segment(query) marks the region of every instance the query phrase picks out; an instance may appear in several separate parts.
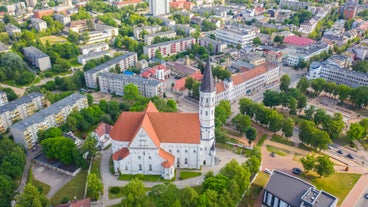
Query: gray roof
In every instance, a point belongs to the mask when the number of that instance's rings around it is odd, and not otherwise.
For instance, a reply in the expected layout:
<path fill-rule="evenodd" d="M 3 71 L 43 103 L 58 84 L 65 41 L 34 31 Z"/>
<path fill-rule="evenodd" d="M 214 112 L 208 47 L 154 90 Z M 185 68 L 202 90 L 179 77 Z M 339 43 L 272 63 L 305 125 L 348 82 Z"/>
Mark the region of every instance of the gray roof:
<path fill-rule="evenodd" d="M 213 92 L 217 89 L 215 89 L 215 84 L 212 73 L 211 64 L 210 65 L 210 60 L 208 57 L 204 71 L 203 78 L 201 84 L 201 88 L 199 89 L 203 92 Z"/>
<path fill-rule="evenodd" d="M 100 74 L 100 77 L 104 77 L 110 79 L 124 80 L 127 82 L 129 82 L 135 84 L 143 85 L 147 85 L 155 87 L 160 84 L 161 84 L 161 81 L 153 79 L 149 79 L 139 76 L 134 76 L 123 74 L 117 74 L 109 72 L 105 72 Z"/>
<path fill-rule="evenodd" d="M 23 48 L 23 50 L 27 57 L 27 55 L 33 55 L 31 56 L 39 58 L 48 57 L 48 55 L 47 55 L 40 50 L 33 46 L 29 46 L 31 47 L 27 47 Z"/>
<path fill-rule="evenodd" d="M 265 190 L 271 193 L 275 196 L 292 206 L 301 206 L 303 199 L 309 197 L 310 193 L 314 193 L 316 192 L 320 195 L 314 198 L 318 201 L 318 205 L 315 205 L 315 207 L 320 206 L 320 207 L 325 206 L 323 207 L 330 206 L 333 202 L 337 202 L 337 198 L 323 191 L 316 190 L 314 186 L 307 182 L 303 180 L 280 171 L 274 170 L 265 188 Z M 327 203 L 331 204 L 329 205 L 321 205 Z"/>
<path fill-rule="evenodd" d="M 19 129 L 17 130 L 23 131 L 27 129 L 30 126 L 34 124 L 39 123 L 43 121 L 48 117 L 51 115 L 58 113 L 61 109 L 67 106 L 73 105 L 78 100 L 84 98 L 86 98 L 86 96 L 79 93 L 75 93 L 59 101 L 44 109 L 43 109 L 32 116 L 28 117 L 12 126 L 12 128 Z"/>
<path fill-rule="evenodd" d="M 104 42 L 100 43 L 92 44 L 80 46 L 79 48 L 83 50 L 83 49 L 87 49 L 99 47 L 108 46 L 108 44 Z"/>
<path fill-rule="evenodd" d="M 159 43 L 150 45 L 148 46 L 143 46 L 146 48 L 153 48 L 161 46 L 167 45 L 178 42 L 186 41 L 194 39 L 195 38 L 189 37 L 185 37 L 187 38 L 183 38 L 175 40 L 164 42 Z"/>
<path fill-rule="evenodd" d="M 78 58 L 86 59 L 87 58 L 91 58 L 105 56 L 105 55 L 108 56 L 110 55 L 110 53 L 106 51 L 100 51 L 96 52 L 92 52 L 85 55 L 79 55 Z"/>
<path fill-rule="evenodd" d="M 0 112 L 1 114 L 7 111 L 11 111 L 15 110 L 18 106 L 23 104 L 26 103 L 31 103 L 34 98 L 39 97 L 43 97 L 43 94 L 35 92 L 34 92 L 12 101 L 0 107 Z"/>
<path fill-rule="evenodd" d="M 135 52 L 128 52 L 124 54 L 115 58 L 104 63 L 99 65 L 92 69 L 85 72 L 86 73 L 93 74 L 105 69 L 106 68 L 111 66 L 127 58 L 136 54 Z"/>

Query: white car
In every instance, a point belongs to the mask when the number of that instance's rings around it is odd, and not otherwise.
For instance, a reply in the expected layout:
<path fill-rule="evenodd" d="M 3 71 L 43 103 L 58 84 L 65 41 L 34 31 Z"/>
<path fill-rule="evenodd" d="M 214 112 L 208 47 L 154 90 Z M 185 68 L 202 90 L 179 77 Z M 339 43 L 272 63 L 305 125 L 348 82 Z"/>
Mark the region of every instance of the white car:
<path fill-rule="evenodd" d="M 266 168 L 265 167 L 264 172 L 270 175 L 272 175 L 272 174 L 271 170 L 270 170 Z"/>

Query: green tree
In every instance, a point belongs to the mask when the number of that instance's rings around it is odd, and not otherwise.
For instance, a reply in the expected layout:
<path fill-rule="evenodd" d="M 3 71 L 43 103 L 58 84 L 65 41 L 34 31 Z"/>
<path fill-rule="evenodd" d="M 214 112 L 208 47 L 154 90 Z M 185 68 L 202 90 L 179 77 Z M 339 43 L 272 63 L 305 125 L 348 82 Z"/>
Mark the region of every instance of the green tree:
<path fill-rule="evenodd" d="M 316 164 L 316 158 L 312 155 L 307 155 L 306 157 L 302 157 L 300 160 L 302 164 L 305 171 L 307 172 L 314 169 Z"/>
<path fill-rule="evenodd" d="M 325 155 L 323 156 L 321 156 L 317 157 L 316 162 L 315 168 L 314 168 L 317 174 L 321 177 L 328 177 L 334 174 L 335 172 L 334 167 L 334 163 L 330 160 L 329 156 Z"/>
<path fill-rule="evenodd" d="M 284 75 L 280 78 L 280 90 L 282 91 L 286 91 L 284 92 L 288 91 L 290 84 L 290 76 L 286 74 Z"/>
<path fill-rule="evenodd" d="M 29 183 L 24 187 L 23 193 L 20 194 L 16 196 L 16 207 L 31 207 L 29 206 L 36 207 L 45 207 L 49 206 L 49 201 L 46 196 L 40 193 L 36 187 Z"/>
<path fill-rule="evenodd" d="M 50 138 L 58 137 L 62 136 L 62 130 L 60 128 L 56 127 L 52 127 L 43 131 L 39 131 L 38 134 L 38 141 L 41 142 L 42 142 L 42 140 Z"/>
<path fill-rule="evenodd" d="M 88 153 L 88 157 L 89 159 L 94 157 L 95 156 L 97 152 L 97 146 L 96 148 L 97 142 L 98 141 L 94 138 L 90 136 L 88 136 L 85 140 L 81 148 L 82 153 Z"/>
<path fill-rule="evenodd" d="M 124 207 L 129 207 L 133 206 L 140 207 L 144 207 L 147 199 L 145 187 L 143 182 L 137 178 L 135 178 L 132 180 L 125 186 L 124 187 L 122 191 L 123 197 L 121 204 Z"/>
<path fill-rule="evenodd" d="M 331 96 L 337 88 L 337 84 L 334 82 L 327 82 L 327 84 L 325 86 L 324 91 L 330 94 Z"/>
<path fill-rule="evenodd" d="M 316 111 L 316 113 L 314 115 L 314 122 L 317 127 L 321 124 L 327 122 L 330 118 L 330 117 L 324 109 L 320 108 L 319 107 Z"/>
<path fill-rule="evenodd" d="M 18 98 L 18 95 L 14 93 L 16 92 L 12 91 L 14 90 L 10 88 L 5 88 L 1 89 L 6 93 L 7 98 L 9 102 L 14 100 Z"/>
<path fill-rule="evenodd" d="M 91 200 L 95 200 L 93 201 L 99 200 L 100 194 L 103 190 L 103 185 L 101 181 L 97 176 L 96 174 L 92 173 L 90 173 L 87 177 L 87 196 L 91 198 Z"/>
<path fill-rule="evenodd" d="M 289 99 L 288 104 L 289 112 L 291 115 L 295 115 L 296 113 L 297 105 L 297 101 L 296 99 L 292 97 L 292 98 Z"/>
<path fill-rule="evenodd" d="M 199 196 L 197 192 L 192 188 L 187 186 L 187 187 L 183 189 L 179 195 L 179 199 L 182 207 L 192 207 L 197 205 L 198 200 Z"/>
<path fill-rule="evenodd" d="M 123 98 L 126 100 L 127 100 L 131 103 L 133 101 L 137 99 L 137 98 L 140 94 L 139 90 L 137 86 L 133 84 L 127 84 L 124 88 L 124 94 Z"/>
<path fill-rule="evenodd" d="M 88 104 L 90 106 L 93 104 L 94 100 L 92 95 L 90 94 L 85 95 L 87 96 Z"/>
<path fill-rule="evenodd" d="M 353 89 L 350 95 L 350 101 L 356 106 L 360 109 L 361 108 L 365 108 L 368 104 L 368 87 L 360 87 Z"/>
<path fill-rule="evenodd" d="M 71 139 L 63 137 L 57 137 L 50 139 L 46 139 L 41 142 L 43 152 L 48 159 L 57 159 L 61 161 L 62 163 L 67 164 L 71 164 L 75 162 L 75 158 L 73 152 L 77 151 L 77 147 Z"/>
<path fill-rule="evenodd" d="M 256 139 L 257 133 L 256 129 L 252 127 L 248 127 L 245 132 L 245 134 L 248 140 L 248 144 L 250 145 L 252 141 L 254 141 Z"/>
<path fill-rule="evenodd" d="M 363 126 L 362 126 L 358 123 L 352 123 L 350 126 L 350 128 L 348 132 L 347 133 L 348 137 L 352 140 L 358 140 L 362 138 L 365 130 Z"/>
<path fill-rule="evenodd" d="M 175 185 L 171 183 L 167 183 L 163 184 L 155 185 L 149 193 L 149 197 L 153 202 L 156 207 L 164 207 L 171 206 L 175 203 L 178 202 L 178 197 L 179 191 Z"/>
<path fill-rule="evenodd" d="M 11 200 L 13 199 L 15 188 L 16 190 L 16 184 L 12 179 L 12 178 L 6 175 L 0 174 L 0 184 L 1 182 L 0 189 L 0 206 L 4 207 L 9 206 L 11 206 Z"/>
<path fill-rule="evenodd" d="M 360 120 L 359 124 L 362 126 L 363 126 L 364 130 L 363 137 L 366 137 L 368 134 L 368 118 L 364 118 Z"/>
<path fill-rule="evenodd" d="M 304 110 L 304 112 L 306 116 L 307 119 L 309 120 L 313 120 L 313 116 L 316 111 L 316 109 L 314 105 L 310 105 L 307 109 Z"/>
<path fill-rule="evenodd" d="M 262 44 L 262 42 L 260 38 L 259 37 L 255 37 L 253 40 L 253 45 L 258 46 Z"/>
<path fill-rule="evenodd" d="M 225 124 L 225 123 L 230 116 L 231 114 L 231 106 L 229 101 L 227 101 L 223 100 L 219 102 L 219 103 L 215 108 L 215 120 L 216 126 L 220 127 Z"/>
<path fill-rule="evenodd" d="M 307 77 L 302 77 L 297 84 L 297 88 L 303 93 L 306 93 L 307 89 L 310 87 L 310 83 L 309 82 L 306 78 Z"/>
<path fill-rule="evenodd" d="M 258 157 L 254 156 L 250 156 L 246 162 L 245 161 L 245 166 L 243 164 L 243 167 L 246 167 L 249 168 L 249 172 L 253 175 L 259 171 L 261 165 L 261 161 Z"/>
<path fill-rule="evenodd" d="M 353 70 L 356 71 L 367 73 L 368 71 L 368 61 L 366 60 L 358 60 L 360 61 L 356 61 L 354 65 L 353 63 Z"/>
<path fill-rule="evenodd" d="M 311 86 L 314 90 L 315 95 L 319 95 L 323 90 L 326 84 L 326 80 L 322 78 L 318 78 L 311 81 Z"/>
<path fill-rule="evenodd" d="M 155 52 L 155 56 L 154 57 L 158 59 L 162 59 L 163 57 L 159 49 L 158 48 Z"/>
<path fill-rule="evenodd" d="M 346 85 L 342 84 L 337 86 L 337 91 L 339 98 L 340 101 L 342 102 L 349 97 L 349 96 L 352 92 L 352 88 Z"/>
<path fill-rule="evenodd" d="M 343 130 L 345 126 L 342 115 L 339 113 L 335 113 L 333 116 L 325 120 L 322 123 L 323 130 L 327 132 L 330 138 L 334 139 L 338 138 L 340 134 Z"/>
<path fill-rule="evenodd" d="M 280 95 L 278 92 L 269 90 L 266 90 L 263 95 L 263 104 L 266 106 L 272 107 L 280 105 L 281 102 Z"/>
<path fill-rule="evenodd" d="M 243 134 L 245 133 L 248 127 L 250 127 L 251 123 L 251 120 L 249 116 L 240 114 L 237 114 L 231 121 L 234 126 L 235 126 L 236 130 L 237 130 Z"/>
<path fill-rule="evenodd" d="M 299 109 L 299 116 L 301 112 L 307 105 L 307 97 L 305 95 L 301 95 L 297 100 L 297 109 Z"/>
<path fill-rule="evenodd" d="M 282 131 L 285 137 L 288 138 L 292 137 L 293 136 L 294 122 L 292 118 L 288 118 L 284 119 L 282 127 Z"/>
<path fill-rule="evenodd" d="M 173 112 L 176 112 L 177 110 L 177 105 L 175 100 L 171 99 L 167 100 L 167 103 L 166 103 L 169 108 L 171 108 Z"/>
<path fill-rule="evenodd" d="M 187 77 L 185 80 L 185 88 L 189 90 L 190 92 L 193 88 L 193 85 L 195 81 L 192 77 Z"/>

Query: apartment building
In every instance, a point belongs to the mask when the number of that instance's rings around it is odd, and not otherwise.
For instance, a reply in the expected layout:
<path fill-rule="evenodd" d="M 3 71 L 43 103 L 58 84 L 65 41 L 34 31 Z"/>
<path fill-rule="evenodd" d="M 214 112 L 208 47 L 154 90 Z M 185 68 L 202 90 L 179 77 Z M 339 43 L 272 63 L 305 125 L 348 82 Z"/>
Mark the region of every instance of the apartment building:
<path fill-rule="evenodd" d="M 17 27 L 11 24 L 8 24 L 6 27 L 6 31 L 10 37 L 15 38 L 15 37 L 19 37 L 21 35 L 21 31 L 20 28 Z"/>
<path fill-rule="evenodd" d="M 44 71 L 50 69 L 51 69 L 51 64 L 49 56 L 44 53 L 35 47 L 31 46 L 29 47 L 23 48 L 23 52 L 25 57 L 34 67 L 38 68 L 42 71 Z"/>
<path fill-rule="evenodd" d="M 309 46 L 296 48 L 297 49 L 289 48 L 285 48 L 282 52 L 284 55 L 283 62 L 288 65 L 291 66 L 297 66 L 298 64 L 301 60 L 306 61 L 307 61 L 312 57 L 320 54 L 323 52 L 328 52 L 330 46 L 325 43 L 321 42 L 317 43 L 315 43 Z"/>
<path fill-rule="evenodd" d="M 163 84 L 160 80 L 150 79 L 144 78 L 140 76 L 134 76 L 122 74 L 116 74 L 108 72 L 104 72 L 99 75 L 99 87 L 101 92 L 112 93 L 119 95 L 124 95 L 124 89 L 127 84 L 133 84 L 137 86 L 140 92 L 140 94 L 146 97 L 151 97 L 158 96 L 162 97 L 163 93 Z"/>
<path fill-rule="evenodd" d="M 118 34 L 118 28 L 102 24 L 95 24 L 95 31 L 88 31 L 89 39 L 87 43 L 88 44 L 99 42 L 101 42 L 115 38 Z"/>
<path fill-rule="evenodd" d="M 287 9 L 295 11 L 303 9 L 307 9 L 309 6 L 309 2 L 300 1 L 296 0 L 281 0 L 279 4 L 280 8 L 283 9 Z"/>
<path fill-rule="evenodd" d="M 144 31 L 149 34 L 155 33 L 160 31 L 161 30 L 161 26 L 146 26 L 144 27 L 140 27 L 134 28 L 134 29 L 133 33 L 135 38 L 138 39 L 144 38 L 141 35 L 142 31 Z"/>
<path fill-rule="evenodd" d="M 150 8 L 150 14 L 152 14 L 154 16 L 162 15 L 170 13 L 170 8 L 169 6 L 170 0 L 150 0 L 148 1 Z"/>
<path fill-rule="evenodd" d="M 14 141 L 23 145 L 28 149 L 30 149 L 37 143 L 38 139 L 37 133 L 40 131 L 45 130 L 51 127 L 57 127 L 63 124 L 70 113 L 75 111 L 79 111 L 84 108 L 88 107 L 88 102 L 86 96 L 78 93 L 75 93 L 61 100 L 25 119 L 11 126 L 11 133 L 14 137 Z"/>
<path fill-rule="evenodd" d="M 6 93 L 4 91 L 0 91 L 0 106 L 2 106 L 8 103 L 8 101 Z"/>
<path fill-rule="evenodd" d="M 55 14 L 54 16 L 54 20 L 58 21 L 64 25 L 65 25 L 71 22 L 71 20 L 70 16 L 67 16 L 63 14 Z"/>
<path fill-rule="evenodd" d="M 210 52 L 217 54 L 217 53 L 221 53 L 227 48 L 227 44 L 220 41 L 211 39 L 211 38 L 206 37 L 202 37 L 198 39 L 198 43 L 200 46 L 209 47 L 207 46 L 212 45 L 212 51 Z"/>
<path fill-rule="evenodd" d="M 312 62 L 308 73 L 306 77 L 310 80 L 318 78 L 322 78 L 330 82 L 334 82 L 338 84 L 344 84 L 351 87 L 356 88 L 362 86 L 368 86 L 368 74 L 343 68 L 341 68 L 333 64 L 329 64 L 328 62 Z"/>
<path fill-rule="evenodd" d="M 32 18 L 31 21 L 33 28 L 34 28 L 39 32 L 45 31 L 47 29 L 47 25 L 46 21 L 43 20 L 38 18 Z"/>
<path fill-rule="evenodd" d="M 85 55 L 90 53 L 93 52 L 107 51 L 109 49 L 109 45 L 107 43 L 103 42 L 100 43 L 92 44 L 81 46 L 79 48 L 82 55 Z"/>
<path fill-rule="evenodd" d="M 117 64 L 120 68 L 122 72 L 130 67 L 135 66 L 138 60 L 137 55 L 137 53 L 133 52 L 128 52 L 124 54 L 104 63 L 100 65 L 99 65 L 92 69 L 87 71 L 84 74 L 87 88 L 97 88 L 98 86 L 98 75 L 104 72 L 108 72 L 111 69 L 116 67 Z"/>
<path fill-rule="evenodd" d="M 248 29 L 244 29 L 237 27 L 230 27 L 228 28 L 227 28 L 216 30 L 215 36 L 217 40 L 230 44 L 234 46 L 240 45 L 243 48 L 247 46 L 249 46 L 253 44 L 253 40 L 256 36 L 256 32 L 252 30 Z"/>
<path fill-rule="evenodd" d="M 35 10 L 33 11 L 33 15 L 35 18 L 39 18 L 40 19 L 44 16 L 51 16 L 54 12 L 55 11 L 51 8 L 44 8 L 46 9 Z"/>
<path fill-rule="evenodd" d="M 90 60 L 97 59 L 101 58 L 105 56 L 110 56 L 111 58 L 111 54 L 109 52 L 105 51 L 100 51 L 98 52 L 92 52 L 85 55 L 79 55 L 78 58 L 78 62 L 83 65 L 84 65 Z"/>
<path fill-rule="evenodd" d="M 35 7 L 37 3 L 37 0 L 26 0 L 26 5 L 29 7 Z"/>
<path fill-rule="evenodd" d="M 160 50 L 162 57 L 166 57 L 180 53 L 189 49 L 195 44 L 195 39 L 191 37 L 187 37 L 185 38 L 179 39 L 166 42 L 159 43 L 147 46 L 144 46 L 143 51 L 144 49 L 144 55 L 145 53 L 148 57 L 150 59 L 154 58 L 156 50 Z"/>
<path fill-rule="evenodd" d="M 176 36 L 176 32 L 174 31 L 167 31 L 165 32 L 159 32 L 154 34 L 150 34 L 144 35 L 144 41 L 146 45 L 151 45 L 153 41 L 156 37 L 165 38 L 175 38 Z"/>
<path fill-rule="evenodd" d="M 43 94 L 34 92 L 17 99 L 5 104 L 0 107 L 0 133 L 2 133 L 6 132 L 6 130 L 12 126 L 14 122 L 24 119 L 34 114 L 34 112 L 41 109 L 47 105 L 46 100 Z"/>

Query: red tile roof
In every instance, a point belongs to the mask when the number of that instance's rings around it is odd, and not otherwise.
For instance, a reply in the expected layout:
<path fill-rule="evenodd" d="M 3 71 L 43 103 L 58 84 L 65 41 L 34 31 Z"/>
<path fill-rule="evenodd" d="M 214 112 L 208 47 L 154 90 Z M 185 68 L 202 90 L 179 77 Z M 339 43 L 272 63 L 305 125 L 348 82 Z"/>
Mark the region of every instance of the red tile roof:
<path fill-rule="evenodd" d="M 151 101 L 144 112 L 122 112 L 110 133 L 110 137 L 114 140 L 119 141 L 126 141 L 131 143 L 140 129 L 143 128 L 150 137 L 157 147 L 161 142 L 168 143 L 181 143 L 200 144 L 200 127 L 199 118 L 197 113 L 181 113 L 159 112 Z"/>
<path fill-rule="evenodd" d="M 56 207 L 89 207 L 91 206 L 91 202 L 90 198 L 86 198 L 86 199 L 74 201 L 70 201 L 70 203 L 68 203 L 56 205 Z"/>
<path fill-rule="evenodd" d="M 105 134 L 110 134 L 112 127 L 111 125 L 101 122 L 98 126 L 94 131 L 99 137 L 103 136 Z"/>
<path fill-rule="evenodd" d="M 159 155 L 162 159 L 166 160 L 162 163 L 162 165 L 164 168 L 169 168 L 174 164 L 175 158 L 173 155 L 165 151 L 164 149 L 160 148 L 159 151 Z"/>
<path fill-rule="evenodd" d="M 129 155 L 129 149 L 127 148 L 124 148 L 120 149 L 121 150 L 115 152 L 112 157 L 114 160 L 118 161 L 123 159 Z"/>
<path fill-rule="evenodd" d="M 174 87 L 172 87 L 176 90 L 184 90 L 185 88 L 185 82 L 188 77 L 183 77 L 185 78 L 182 78 L 176 81 Z M 197 81 L 201 82 L 200 81 L 202 80 L 203 76 L 200 72 L 196 72 L 189 76 L 190 77 L 191 77 Z"/>
<path fill-rule="evenodd" d="M 283 42 L 289 44 L 291 44 L 299 46 L 306 46 L 310 45 L 315 42 L 314 40 L 307 38 L 296 36 L 289 36 L 285 38 L 284 38 Z"/>

